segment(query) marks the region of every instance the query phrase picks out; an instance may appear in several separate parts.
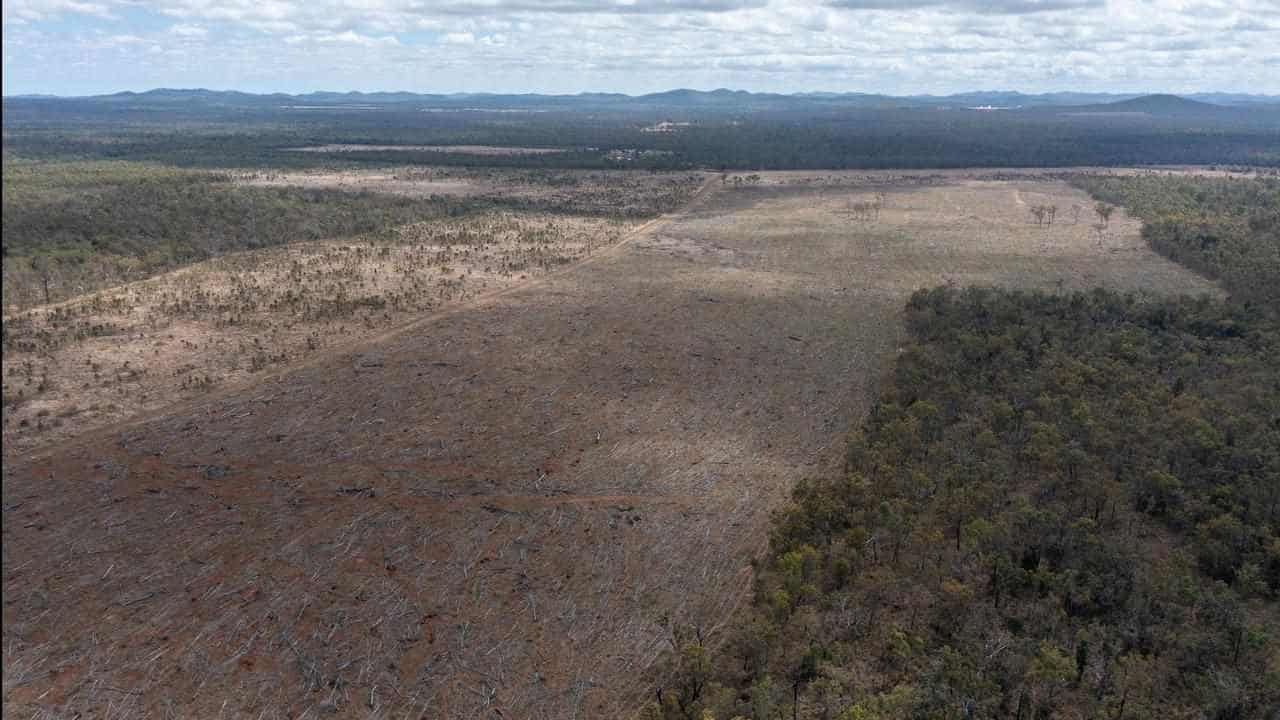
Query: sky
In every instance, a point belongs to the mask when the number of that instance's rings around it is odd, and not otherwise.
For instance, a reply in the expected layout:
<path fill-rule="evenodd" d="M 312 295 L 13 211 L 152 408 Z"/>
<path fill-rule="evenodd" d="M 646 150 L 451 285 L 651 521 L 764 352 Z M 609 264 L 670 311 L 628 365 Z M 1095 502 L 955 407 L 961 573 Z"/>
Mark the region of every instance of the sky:
<path fill-rule="evenodd" d="M 1280 0 L 598 0 L 57 0 L 3 0 L 3 90 L 6 95 L 33 93 L 81 95 L 167 87 L 199 87 L 257 92 L 335 90 L 440 92 L 643 93 L 679 88 L 944 94 L 971 90 L 1280 93 Z"/>

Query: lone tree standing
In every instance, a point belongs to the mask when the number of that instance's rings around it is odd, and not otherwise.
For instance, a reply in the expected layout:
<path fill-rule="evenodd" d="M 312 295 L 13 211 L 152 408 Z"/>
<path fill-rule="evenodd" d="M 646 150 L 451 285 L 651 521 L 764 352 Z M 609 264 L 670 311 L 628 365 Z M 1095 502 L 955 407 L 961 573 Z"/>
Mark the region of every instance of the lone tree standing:
<path fill-rule="evenodd" d="M 1115 210 L 1115 206 L 1102 202 L 1098 202 L 1094 208 L 1095 212 L 1104 225 L 1109 225 L 1110 218 Z"/>
<path fill-rule="evenodd" d="M 61 265 L 61 258 L 52 258 L 45 256 L 39 255 L 31 258 L 30 263 L 32 270 L 37 274 L 40 279 L 43 291 L 44 303 L 48 305 L 51 301 L 50 285 L 55 271 L 55 265 Z"/>
<path fill-rule="evenodd" d="M 1102 248 L 1104 244 L 1104 239 L 1107 225 L 1103 223 L 1099 223 L 1091 226 L 1094 233 L 1096 242 L 1098 247 Z"/>

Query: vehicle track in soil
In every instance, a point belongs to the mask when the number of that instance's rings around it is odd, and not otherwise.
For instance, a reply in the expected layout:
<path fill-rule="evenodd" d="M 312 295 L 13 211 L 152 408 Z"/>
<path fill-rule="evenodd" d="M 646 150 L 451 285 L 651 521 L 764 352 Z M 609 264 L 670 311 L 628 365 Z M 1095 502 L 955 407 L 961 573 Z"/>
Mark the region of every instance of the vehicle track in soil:
<path fill-rule="evenodd" d="M 467 310 L 512 292 L 537 286 L 543 281 L 568 272 L 619 251 L 633 240 L 672 220 L 704 200 L 714 188 L 714 176 L 708 176 L 699 187 L 678 210 L 655 217 L 629 230 L 619 241 L 564 266 L 525 281 L 508 284 L 492 290 L 480 292 L 465 300 L 451 302 L 439 310 L 423 314 L 374 334 L 361 336 L 326 348 L 307 358 L 293 361 L 249 381 L 232 382 L 205 393 L 200 397 L 175 401 L 158 408 L 137 413 L 124 419 L 83 430 L 64 440 L 27 449 L 21 454 L 32 459 L 57 453 L 68 443 L 87 442 L 115 435 L 130 427 L 145 423 L 151 419 L 180 412 L 184 409 L 203 405 L 213 399 L 244 391 L 245 387 L 273 381 L 286 373 L 340 356 L 351 357 L 353 353 L 423 324 L 434 322 L 452 313 Z M 77 297 L 45 306 L 40 309 L 53 309 L 78 303 Z M 5 457 L 13 455 L 6 446 Z"/>
<path fill-rule="evenodd" d="M 4 478 L 5 709 L 72 714 L 107 704 L 136 717 L 161 716 L 171 706 L 192 717 L 290 717 L 327 712 L 354 717 L 620 717 L 644 696 L 678 622 L 718 631 L 749 592 L 750 560 L 763 547 L 768 518 L 797 480 L 839 470 L 843 434 L 865 413 L 902 337 L 902 306 L 911 290 L 951 279 L 1050 289 L 1104 285 L 1151 290 L 1213 286 L 1145 250 L 1131 221 L 1117 219 L 1114 246 L 1100 251 L 1086 229 L 1033 230 L 1005 183 L 962 182 L 892 191 L 881 222 L 857 224 L 840 215 L 844 196 L 785 186 L 715 191 L 705 184 L 693 206 L 568 269 L 428 317 L 360 345 L 378 364 L 353 365 L 351 348 L 244 387 L 70 443 L 52 454 L 8 464 Z M 1061 183 L 1038 183 L 1035 191 L 1065 204 L 1082 196 Z"/>

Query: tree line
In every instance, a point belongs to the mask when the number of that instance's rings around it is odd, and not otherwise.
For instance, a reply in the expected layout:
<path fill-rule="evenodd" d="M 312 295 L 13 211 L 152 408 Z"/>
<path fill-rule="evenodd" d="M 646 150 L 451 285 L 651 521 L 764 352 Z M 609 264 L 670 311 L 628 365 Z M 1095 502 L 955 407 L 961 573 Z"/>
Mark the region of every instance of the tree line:
<path fill-rule="evenodd" d="M 464 214 L 472 209 L 463 201 L 288 187 L 251 187 L 235 184 L 224 174 L 127 163 L 6 163 L 2 242 L 6 305 L 55 301 L 102 286 L 137 279 L 217 255 L 300 240 L 337 237 L 376 232 L 428 218 Z"/>
<path fill-rule="evenodd" d="M 850 720 L 918 718 L 1206 718 L 1236 720 L 1271 718 L 1280 701 L 1280 327 L 1276 304 L 1263 302 L 1280 284 L 1275 265 L 1253 262 L 1278 240 L 1269 219 L 1278 207 L 1270 180 L 1102 179 L 1091 185 L 1105 202 L 1122 202 L 1148 223 L 1151 243 L 1222 278 L 1231 299 L 1145 297 L 1108 291 L 1060 294 L 945 288 L 917 292 L 906 307 L 910 341 L 883 396 L 848 445 L 845 473 L 802 483 L 772 524 L 768 554 L 759 561 L 752 606 L 724 643 L 711 648 L 696 631 L 677 632 L 673 674 L 645 710 L 646 718 L 816 718 Z M 1214 246 L 1197 241 L 1203 223 L 1239 230 Z"/>
<path fill-rule="evenodd" d="M 1223 283 L 1237 301 L 1260 307 L 1280 308 L 1280 226 L 1280 177 L 1229 177 L 1215 178 L 1150 175 L 1124 178 L 1109 176 L 1077 176 L 1072 182 L 1105 201 L 1127 206 L 1131 213 L 1144 219 L 1143 237 L 1154 250 Z"/>

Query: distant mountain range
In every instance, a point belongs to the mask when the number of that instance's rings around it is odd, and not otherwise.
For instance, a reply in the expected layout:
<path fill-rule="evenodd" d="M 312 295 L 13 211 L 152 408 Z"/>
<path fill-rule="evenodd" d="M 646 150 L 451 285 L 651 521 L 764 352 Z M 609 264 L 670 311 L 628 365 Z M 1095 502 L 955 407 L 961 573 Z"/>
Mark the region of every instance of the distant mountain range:
<path fill-rule="evenodd" d="M 405 92 L 331 92 L 254 94 L 236 91 L 161 88 L 142 92 L 130 92 L 70 98 L 45 95 L 5 96 L 4 101 L 21 100 L 47 102 L 74 100 L 98 103 L 159 104 L 179 103 L 224 106 L 313 106 L 328 107 L 417 105 L 428 108 L 481 109 L 512 108 L 662 108 L 698 110 L 772 110 L 837 108 L 940 108 L 992 110 L 1029 110 L 1040 109 L 1095 113 L 1205 114 L 1228 108 L 1280 108 L 1280 96 L 1232 93 L 1199 93 L 1184 95 L 1059 92 L 1036 94 L 1002 91 L 979 91 L 940 96 L 932 95 L 892 96 L 883 94 L 814 92 L 790 94 L 760 93 L 723 89 L 707 91 L 680 89 L 636 96 L 614 93 L 585 93 L 570 95 L 465 93 L 449 94 L 424 94 Z"/>
<path fill-rule="evenodd" d="M 1225 107 L 1231 107 L 1173 95 L 1156 94 L 1126 100 L 1073 107 L 1075 111 L 1089 111 L 1107 113 L 1181 114 L 1210 113 Z"/>

